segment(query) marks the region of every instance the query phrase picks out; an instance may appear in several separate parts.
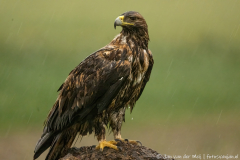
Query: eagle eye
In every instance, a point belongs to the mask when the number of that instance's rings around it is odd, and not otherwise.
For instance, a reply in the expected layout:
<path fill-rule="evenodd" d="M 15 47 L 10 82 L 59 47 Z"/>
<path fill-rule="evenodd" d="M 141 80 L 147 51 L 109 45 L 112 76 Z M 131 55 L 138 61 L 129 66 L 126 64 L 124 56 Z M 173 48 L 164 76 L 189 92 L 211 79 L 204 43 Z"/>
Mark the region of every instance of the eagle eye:
<path fill-rule="evenodd" d="M 136 20 L 136 17 L 128 17 L 132 20 Z"/>

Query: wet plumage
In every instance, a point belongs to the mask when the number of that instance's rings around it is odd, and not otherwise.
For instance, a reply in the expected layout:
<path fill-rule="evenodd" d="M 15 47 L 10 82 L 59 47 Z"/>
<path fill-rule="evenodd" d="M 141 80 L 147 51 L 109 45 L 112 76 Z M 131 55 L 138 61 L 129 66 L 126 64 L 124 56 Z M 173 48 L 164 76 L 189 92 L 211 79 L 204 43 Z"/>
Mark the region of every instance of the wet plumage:
<path fill-rule="evenodd" d="M 149 37 L 147 24 L 143 17 L 138 12 L 130 11 L 119 16 L 115 21 L 114 26 L 122 26 L 122 31 L 107 45 L 89 56 L 71 71 L 64 83 L 60 86 L 58 98 L 49 113 L 45 122 L 45 126 L 41 137 L 36 146 L 34 153 L 34 159 L 38 158 L 46 149 L 50 147 L 46 160 L 58 159 L 65 154 L 68 148 L 70 148 L 77 134 L 82 136 L 94 133 L 100 143 L 105 141 L 105 127 L 108 123 L 114 134 L 114 138 L 121 139 L 121 128 L 125 115 L 125 111 L 129 105 L 131 111 L 142 93 L 146 84 L 149 80 L 153 64 L 153 60 L 151 52 L 148 48 Z"/>

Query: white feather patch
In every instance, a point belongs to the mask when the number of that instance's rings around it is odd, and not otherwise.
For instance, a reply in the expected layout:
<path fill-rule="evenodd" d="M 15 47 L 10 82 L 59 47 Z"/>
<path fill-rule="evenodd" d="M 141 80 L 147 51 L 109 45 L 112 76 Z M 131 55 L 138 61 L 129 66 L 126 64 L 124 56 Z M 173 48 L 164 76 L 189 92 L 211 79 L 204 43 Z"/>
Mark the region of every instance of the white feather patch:
<path fill-rule="evenodd" d="M 133 58 L 133 56 L 131 54 L 128 58 L 128 61 L 131 62 L 132 62 Z"/>
<path fill-rule="evenodd" d="M 133 75 L 131 74 L 130 73 L 129 78 L 132 82 L 133 78 Z"/>
<path fill-rule="evenodd" d="M 143 76 L 144 75 L 139 72 L 137 77 L 134 82 L 133 86 L 135 86 L 135 85 L 140 83 L 142 79 Z"/>
<path fill-rule="evenodd" d="M 126 44 L 126 36 L 123 36 L 121 40 L 121 42 L 122 44 Z"/>
<path fill-rule="evenodd" d="M 140 83 L 142 79 L 142 75 L 143 74 L 139 73 L 137 79 L 137 83 Z"/>

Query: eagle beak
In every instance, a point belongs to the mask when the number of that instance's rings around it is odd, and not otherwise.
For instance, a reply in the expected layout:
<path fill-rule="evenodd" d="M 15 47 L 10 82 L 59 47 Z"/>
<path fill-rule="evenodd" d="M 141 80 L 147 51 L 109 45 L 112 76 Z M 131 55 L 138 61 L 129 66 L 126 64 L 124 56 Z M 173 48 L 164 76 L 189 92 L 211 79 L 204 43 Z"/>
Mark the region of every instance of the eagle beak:
<path fill-rule="evenodd" d="M 118 17 L 117 17 L 114 23 L 114 27 L 116 30 L 116 26 L 121 26 L 123 23 L 124 16 L 120 16 Z"/>
<path fill-rule="evenodd" d="M 117 17 L 114 23 L 114 27 L 116 30 L 116 26 L 124 26 L 129 25 L 133 25 L 135 24 L 124 22 L 123 19 L 124 21 L 124 16 L 121 16 Z"/>

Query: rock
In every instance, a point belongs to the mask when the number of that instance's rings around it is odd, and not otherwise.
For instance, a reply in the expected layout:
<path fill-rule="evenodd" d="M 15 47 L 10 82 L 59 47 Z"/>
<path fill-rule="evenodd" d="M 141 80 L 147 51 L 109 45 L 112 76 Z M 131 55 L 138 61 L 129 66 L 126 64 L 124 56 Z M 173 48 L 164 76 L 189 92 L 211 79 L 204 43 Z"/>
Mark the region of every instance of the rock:
<path fill-rule="evenodd" d="M 162 155 L 151 149 L 144 146 L 134 145 L 127 142 L 120 142 L 122 141 L 118 142 L 117 146 L 121 148 L 121 150 L 115 150 L 111 148 L 105 147 L 103 151 L 97 150 L 96 151 L 95 146 L 86 146 L 79 148 L 73 148 L 69 149 L 67 155 L 60 159 L 61 160 L 115 160 L 113 159 L 120 160 L 122 159 L 127 160 L 175 160 Z"/>

